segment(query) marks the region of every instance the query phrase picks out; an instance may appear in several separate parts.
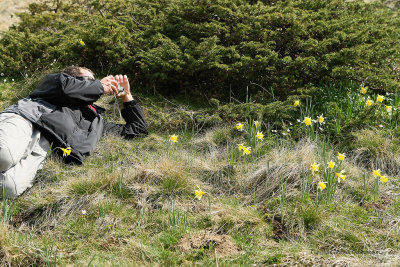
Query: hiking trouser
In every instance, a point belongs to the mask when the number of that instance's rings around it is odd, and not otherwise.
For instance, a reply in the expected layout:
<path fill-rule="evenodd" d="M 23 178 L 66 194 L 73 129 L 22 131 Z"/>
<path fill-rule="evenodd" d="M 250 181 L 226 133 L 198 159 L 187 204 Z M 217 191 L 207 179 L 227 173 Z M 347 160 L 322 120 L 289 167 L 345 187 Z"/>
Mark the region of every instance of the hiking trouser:
<path fill-rule="evenodd" d="M 39 130 L 35 129 L 31 122 L 16 114 L 12 113 L 0 113 L 0 197 L 4 195 L 8 198 L 14 198 L 18 196 L 33 185 L 33 182 L 38 169 L 42 168 L 45 157 L 50 146 L 49 142 L 41 134 Z"/>

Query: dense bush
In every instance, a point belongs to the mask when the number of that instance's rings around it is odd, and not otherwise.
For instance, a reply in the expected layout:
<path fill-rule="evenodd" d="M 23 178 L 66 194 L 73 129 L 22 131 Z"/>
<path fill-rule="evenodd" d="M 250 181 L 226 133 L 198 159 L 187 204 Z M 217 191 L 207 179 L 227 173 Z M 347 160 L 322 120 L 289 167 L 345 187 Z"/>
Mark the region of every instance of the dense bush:
<path fill-rule="evenodd" d="M 101 74 L 121 72 L 129 74 L 143 88 L 152 92 L 185 94 L 195 92 L 215 97 L 244 96 L 248 85 L 250 94 L 254 95 L 262 86 L 279 98 L 300 89 L 336 80 L 350 80 L 365 81 L 371 88 L 393 90 L 399 86 L 399 44 L 400 22 L 396 12 L 377 4 L 366 4 L 362 1 L 347 2 L 343 0 L 289 0 L 285 1 L 217 0 L 116 0 L 112 1 L 98 0 L 67 0 L 56 6 L 53 1 L 30 5 L 29 12 L 20 14 L 21 22 L 2 34 L 0 41 L 0 72 L 15 76 L 25 71 L 25 65 L 31 72 L 56 62 L 61 66 L 72 64 L 86 65 Z"/>

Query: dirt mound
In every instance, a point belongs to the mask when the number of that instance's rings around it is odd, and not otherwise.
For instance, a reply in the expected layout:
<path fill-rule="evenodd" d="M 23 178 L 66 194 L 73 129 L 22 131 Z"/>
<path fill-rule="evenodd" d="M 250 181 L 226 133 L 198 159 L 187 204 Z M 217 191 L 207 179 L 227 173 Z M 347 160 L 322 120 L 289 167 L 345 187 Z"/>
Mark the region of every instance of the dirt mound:
<path fill-rule="evenodd" d="M 217 257 L 227 257 L 240 254 L 243 252 L 236 246 L 231 237 L 227 235 L 221 235 L 213 233 L 209 231 L 200 231 L 200 232 L 189 235 L 191 236 L 186 236 L 182 238 L 177 247 L 182 251 L 188 251 L 194 249 L 198 249 L 202 248 L 207 249 L 216 248 L 212 249 L 213 253 L 216 251 Z"/>

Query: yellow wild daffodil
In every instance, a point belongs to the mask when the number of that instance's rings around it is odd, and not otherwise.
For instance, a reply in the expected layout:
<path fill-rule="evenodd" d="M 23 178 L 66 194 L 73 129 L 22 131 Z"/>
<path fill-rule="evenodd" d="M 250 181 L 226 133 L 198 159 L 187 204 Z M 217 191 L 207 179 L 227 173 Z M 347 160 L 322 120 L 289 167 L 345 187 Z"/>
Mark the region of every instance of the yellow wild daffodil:
<path fill-rule="evenodd" d="M 243 124 L 241 123 L 237 123 L 236 125 L 236 129 L 240 131 L 244 130 L 243 129 Z"/>
<path fill-rule="evenodd" d="M 318 122 L 321 124 L 324 123 L 324 119 L 325 120 L 323 116 L 324 115 L 320 115 L 318 118 Z"/>
<path fill-rule="evenodd" d="M 391 113 L 392 111 L 392 106 L 389 106 L 385 105 L 385 108 L 386 112 Z"/>
<path fill-rule="evenodd" d="M 71 148 L 69 147 L 65 148 L 60 148 L 63 152 L 63 157 L 69 156 L 71 152 Z"/>
<path fill-rule="evenodd" d="M 296 100 L 293 105 L 294 107 L 298 107 L 300 104 L 300 100 Z"/>
<path fill-rule="evenodd" d="M 320 182 L 319 184 L 319 188 L 322 190 L 324 190 L 326 188 L 326 184 L 324 182 Z"/>
<path fill-rule="evenodd" d="M 342 153 L 338 152 L 338 159 L 341 161 L 343 161 L 345 158 L 346 157 L 344 153 Z"/>
<path fill-rule="evenodd" d="M 170 135 L 170 142 L 175 143 L 176 143 L 178 139 L 178 135 Z"/>
<path fill-rule="evenodd" d="M 314 162 L 311 166 L 311 170 L 314 172 L 320 171 L 319 170 L 319 164 L 318 164 Z"/>
<path fill-rule="evenodd" d="M 258 123 L 260 122 L 256 120 L 255 122 L 254 120 L 254 124 L 256 128 L 258 128 L 260 123 Z"/>
<path fill-rule="evenodd" d="M 335 166 L 335 162 L 331 161 L 328 163 L 328 168 L 333 169 Z"/>
<path fill-rule="evenodd" d="M 380 177 L 381 176 L 381 172 L 380 169 L 376 169 L 378 170 L 373 170 L 373 175 L 377 177 Z"/>
<path fill-rule="evenodd" d="M 243 144 L 238 144 L 238 150 L 241 151 L 246 148 Z"/>
<path fill-rule="evenodd" d="M 84 46 L 85 44 L 86 43 L 82 40 L 79 41 L 80 45 Z"/>
<path fill-rule="evenodd" d="M 310 117 L 305 117 L 303 121 L 306 126 L 310 126 L 312 121 Z"/>
<path fill-rule="evenodd" d="M 195 190 L 195 198 L 198 198 L 196 199 L 201 200 L 202 196 L 207 193 L 203 192 L 200 188 L 199 190 Z"/>
<path fill-rule="evenodd" d="M 367 92 L 367 88 L 366 88 L 362 86 L 361 85 L 360 92 L 365 95 Z"/>
<path fill-rule="evenodd" d="M 243 155 L 249 155 L 251 152 L 251 147 L 244 147 L 243 150 Z"/>
<path fill-rule="evenodd" d="M 257 139 L 262 140 L 264 136 L 262 132 L 257 132 L 256 137 Z"/>
<path fill-rule="evenodd" d="M 377 102 L 382 103 L 384 99 L 384 96 L 380 95 L 378 95 L 377 98 Z"/>
<path fill-rule="evenodd" d="M 370 106 L 375 102 L 371 101 L 373 100 L 367 99 L 366 104 L 366 106 L 370 107 L 368 106 Z"/>
<path fill-rule="evenodd" d="M 388 177 L 384 175 L 383 174 L 380 178 L 380 181 L 384 183 L 388 182 Z"/>

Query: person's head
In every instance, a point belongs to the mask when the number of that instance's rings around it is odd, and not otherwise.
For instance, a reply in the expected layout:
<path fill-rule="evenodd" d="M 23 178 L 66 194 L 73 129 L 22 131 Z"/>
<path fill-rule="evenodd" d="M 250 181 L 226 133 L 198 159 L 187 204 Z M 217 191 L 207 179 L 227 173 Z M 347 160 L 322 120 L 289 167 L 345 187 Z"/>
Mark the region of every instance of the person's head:
<path fill-rule="evenodd" d="M 71 76 L 78 77 L 83 77 L 90 80 L 95 80 L 93 71 L 85 67 L 73 66 L 68 66 L 70 67 L 66 67 L 62 72 L 67 74 Z"/>

